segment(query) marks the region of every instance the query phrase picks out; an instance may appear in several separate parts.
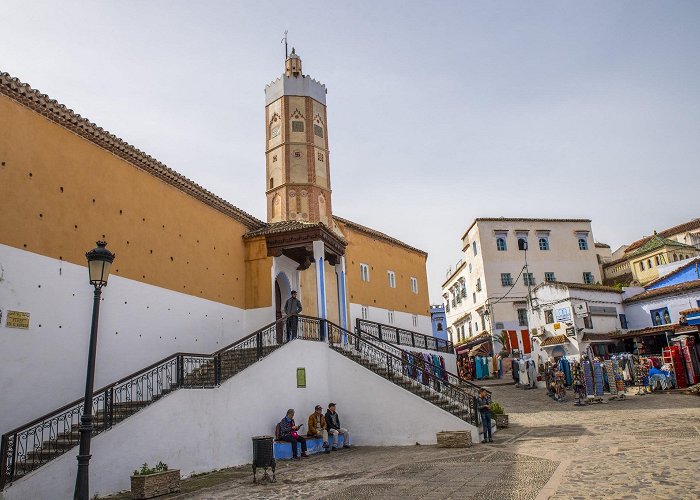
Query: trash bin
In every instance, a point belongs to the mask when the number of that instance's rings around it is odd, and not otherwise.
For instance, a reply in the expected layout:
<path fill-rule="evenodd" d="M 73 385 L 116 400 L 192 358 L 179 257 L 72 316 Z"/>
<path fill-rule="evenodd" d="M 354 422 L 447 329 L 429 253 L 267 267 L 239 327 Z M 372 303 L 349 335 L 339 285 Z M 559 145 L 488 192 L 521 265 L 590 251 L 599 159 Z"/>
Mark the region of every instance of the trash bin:
<path fill-rule="evenodd" d="M 272 482 L 275 482 L 275 461 L 273 451 L 273 444 L 274 438 L 271 436 L 252 436 L 253 446 L 253 460 L 252 464 L 254 475 L 254 483 L 257 483 L 256 472 L 257 468 L 264 468 L 264 474 L 262 480 L 266 479 Z M 273 474 L 271 479 L 266 469 L 271 468 Z"/>

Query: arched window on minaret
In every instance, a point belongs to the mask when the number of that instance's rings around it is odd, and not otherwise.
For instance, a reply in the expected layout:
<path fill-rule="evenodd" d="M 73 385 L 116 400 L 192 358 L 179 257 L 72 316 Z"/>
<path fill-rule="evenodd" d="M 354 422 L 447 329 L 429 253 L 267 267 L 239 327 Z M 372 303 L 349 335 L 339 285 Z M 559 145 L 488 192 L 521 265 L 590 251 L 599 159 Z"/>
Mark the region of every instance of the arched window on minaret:
<path fill-rule="evenodd" d="M 272 200 L 272 211 L 271 209 L 272 220 L 275 221 L 280 218 L 281 218 L 281 198 L 279 194 L 275 194 Z"/>
<path fill-rule="evenodd" d="M 321 193 L 318 197 L 319 217 L 324 222 L 327 217 L 327 210 L 325 197 Z"/>
<path fill-rule="evenodd" d="M 274 187 L 274 179 L 271 177 L 269 180 L 269 189 L 273 189 Z"/>

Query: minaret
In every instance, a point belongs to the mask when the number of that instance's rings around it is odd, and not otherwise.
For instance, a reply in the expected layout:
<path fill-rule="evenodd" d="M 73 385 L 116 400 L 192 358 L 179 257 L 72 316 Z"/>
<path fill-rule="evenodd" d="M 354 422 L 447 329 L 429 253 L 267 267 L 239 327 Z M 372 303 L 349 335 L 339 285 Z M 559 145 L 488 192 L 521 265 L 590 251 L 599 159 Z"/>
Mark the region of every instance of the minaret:
<path fill-rule="evenodd" d="M 302 61 L 293 48 L 285 63 L 285 74 L 265 87 L 266 117 L 266 172 L 267 222 L 296 221 L 312 223 L 322 222 L 330 228 L 335 229 L 331 208 L 331 195 L 326 108 L 326 89 L 324 85 L 302 73 Z"/>

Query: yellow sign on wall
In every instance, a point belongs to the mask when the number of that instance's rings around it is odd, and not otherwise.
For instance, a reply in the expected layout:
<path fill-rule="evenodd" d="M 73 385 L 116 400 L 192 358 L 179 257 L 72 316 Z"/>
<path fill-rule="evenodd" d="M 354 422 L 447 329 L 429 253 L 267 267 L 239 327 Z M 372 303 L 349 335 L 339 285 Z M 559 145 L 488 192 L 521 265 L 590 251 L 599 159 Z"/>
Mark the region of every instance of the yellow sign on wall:
<path fill-rule="evenodd" d="M 559 330 L 561 327 L 561 323 L 554 323 L 553 326 L 554 330 Z"/>
<path fill-rule="evenodd" d="M 297 387 L 300 388 L 306 388 L 306 377 L 305 368 L 297 368 Z"/>
<path fill-rule="evenodd" d="M 8 310 L 7 312 L 6 327 L 11 328 L 28 329 L 30 320 L 30 313 L 24 312 L 14 311 Z"/>

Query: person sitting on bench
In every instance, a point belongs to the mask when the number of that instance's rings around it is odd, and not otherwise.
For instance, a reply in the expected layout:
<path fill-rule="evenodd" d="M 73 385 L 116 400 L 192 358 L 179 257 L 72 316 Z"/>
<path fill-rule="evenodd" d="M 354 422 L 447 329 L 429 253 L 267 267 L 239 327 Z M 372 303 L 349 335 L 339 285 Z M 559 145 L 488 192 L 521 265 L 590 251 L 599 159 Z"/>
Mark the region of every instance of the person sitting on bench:
<path fill-rule="evenodd" d="M 315 411 L 308 418 L 308 423 L 307 438 L 323 438 L 323 447 L 326 453 L 330 453 L 326 420 L 323 414 L 321 405 L 315 405 Z"/>
<path fill-rule="evenodd" d="M 336 404 L 332 402 L 328 406 L 328 410 L 325 415 L 328 432 L 333 435 L 334 439 L 332 450 L 337 452 L 338 440 L 338 435 L 343 434 L 343 448 L 349 448 L 349 430 L 340 427 L 339 417 L 336 411 Z"/>
<path fill-rule="evenodd" d="M 279 422 L 279 440 L 283 441 L 290 442 L 292 447 L 292 459 L 298 459 L 297 452 L 297 442 L 301 444 L 301 457 L 308 457 L 307 453 L 306 439 L 297 433 L 303 424 L 296 426 L 294 419 L 295 409 L 288 409 L 285 417 Z"/>

